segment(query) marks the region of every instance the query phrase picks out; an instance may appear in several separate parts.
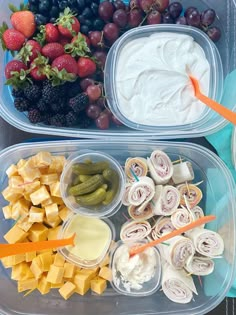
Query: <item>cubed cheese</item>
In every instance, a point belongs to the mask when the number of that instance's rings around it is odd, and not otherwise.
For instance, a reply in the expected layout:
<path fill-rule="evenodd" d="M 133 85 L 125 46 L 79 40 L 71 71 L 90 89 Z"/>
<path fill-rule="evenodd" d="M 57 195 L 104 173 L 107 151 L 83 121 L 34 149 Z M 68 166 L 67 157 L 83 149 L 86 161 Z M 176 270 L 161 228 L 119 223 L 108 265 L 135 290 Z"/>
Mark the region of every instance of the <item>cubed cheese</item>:
<path fill-rule="evenodd" d="M 30 269 L 30 268 L 26 262 L 22 262 L 12 267 L 11 279 L 14 280 L 24 280 L 34 278 L 34 275 Z"/>
<path fill-rule="evenodd" d="M 99 267 L 96 267 L 92 269 L 81 269 L 80 274 L 82 274 L 86 275 L 88 280 L 90 280 L 97 276 L 99 271 Z"/>
<path fill-rule="evenodd" d="M 44 185 L 50 185 L 59 180 L 58 174 L 57 173 L 53 173 L 51 174 L 41 175 L 40 180 L 41 184 Z"/>
<path fill-rule="evenodd" d="M 18 170 L 16 165 L 12 164 L 13 165 L 10 165 L 6 171 L 6 173 L 9 178 L 13 176 L 18 174 Z"/>
<path fill-rule="evenodd" d="M 73 280 L 73 282 L 76 286 L 76 293 L 81 294 L 79 295 L 83 295 L 85 294 L 89 291 L 90 287 L 90 280 L 86 279 L 85 280 L 85 275 L 77 274 L 76 274 Z"/>
<path fill-rule="evenodd" d="M 64 278 L 71 279 L 73 278 L 75 274 L 76 266 L 70 263 L 66 262 L 64 265 Z"/>
<path fill-rule="evenodd" d="M 53 204 L 53 201 L 51 197 L 47 199 L 42 202 L 41 201 L 41 206 L 44 208 L 46 208 L 44 207 L 52 204 Z"/>
<path fill-rule="evenodd" d="M 62 221 L 66 221 L 70 214 L 71 216 L 72 212 L 72 211 L 66 207 L 64 207 L 59 211 L 59 215 L 62 220 Z"/>
<path fill-rule="evenodd" d="M 55 172 L 60 174 L 61 172 L 62 174 L 62 171 L 66 162 L 66 158 L 63 156 L 53 156 L 52 159 L 51 163 L 49 167 L 49 171 L 47 172 L 51 173 L 55 173 Z"/>
<path fill-rule="evenodd" d="M 39 170 L 36 168 L 33 167 L 29 159 L 24 165 L 19 168 L 18 167 L 18 172 L 23 178 L 25 183 L 26 182 L 31 182 L 35 180 L 36 179 L 40 178 L 41 174 Z"/>
<path fill-rule="evenodd" d="M 50 283 L 51 287 L 51 289 L 57 289 L 61 288 L 64 284 L 64 282 L 60 282 L 62 283 L 57 283 L 53 284 L 55 283 Z"/>
<path fill-rule="evenodd" d="M 41 254 L 37 257 L 40 259 L 43 272 L 45 272 L 49 271 L 51 264 L 52 266 L 53 260 L 51 252 L 46 252 Z"/>
<path fill-rule="evenodd" d="M 36 252 L 27 252 L 25 255 L 25 261 L 27 262 L 31 262 L 36 256 Z"/>
<path fill-rule="evenodd" d="M 50 187 L 50 191 L 52 196 L 59 197 L 61 198 L 60 187 L 60 182 L 58 181 L 54 183 L 49 186 Z"/>
<path fill-rule="evenodd" d="M 18 242 L 22 242 L 28 235 L 28 233 L 23 230 L 16 225 L 14 225 L 4 236 L 4 238 L 8 243 L 13 244 Z"/>
<path fill-rule="evenodd" d="M 51 265 L 47 276 L 47 281 L 51 283 L 57 284 L 58 283 L 62 283 L 63 279 L 64 272 L 64 268 L 63 267 L 59 267 L 54 265 Z"/>
<path fill-rule="evenodd" d="M 42 224 L 40 223 L 34 223 L 29 232 L 29 236 L 28 237 L 32 242 L 43 241 L 47 240 L 48 228 Z"/>
<path fill-rule="evenodd" d="M 20 169 L 27 161 L 24 159 L 20 159 L 17 164 L 17 171 L 19 167 Z"/>
<path fill-rule="evenodd" d="M 112 281 L 112 273 L 111 269 L 106 266 L 105 266 L 101 268 L 99 272 L 99 277 L 100 277 L 106 280 L 111 281 Z"/>
<path fill-rule="evenodd" d="M 63 199 L 59 197 L 52 196 L 51 199 L 52 197 L 53 202 L 60 206 L 62 205 L 65 206 Z"/>
<path fill-rule="evenodd" d="M 49 198 L 50 198 L 50 194 L 49 193 L 45 186 L 40 186 L 42 187 L 30 194 L 30 196 L 31 200 L 33 204 L 33 205 L 37 205 L 41 204 L 41 203 Z"/>
<path fill-rule="evenodd" d="M 25 193 L 27 193 L 29 195 L 33 192 L 37 190 L 41 187 L 40 181 L 37 179 L 31 183 L 25 183 L 24 186 Z"/>
<path fill-rule="evenodd" d="M 20 198 L 19 200 L 12 205 L 12 218 L 16 220 L 18 217 L 22 215 L 27 216 L 28 214 L 30 204 L 31 203 L 23 198 Z"/>
<path fill-rule="evenodd" d="M 56 253 L 54 260 L 54 265 L 59 267 L 63 267 L 65 262 L 65 258 L 59 253 Z"/>
<path fill-rule="evenodd" d="M 54 218 L 55 219 L 49 221 L 47 218 L 44 218 L 44 223 L 49 226 L 53 228 L 58 227 L 56 226 L 60 225 L 61 221 L 61 218 L 59 216 L 58 214 L 58 216 Z"/>
<path fill-rule="evenodd" d="M 34 222 L 32 223 L 39 222 L 43 222 L 44 214 L 44 210 L 45 209 L 39 208 L 33 206 L 30 208 L 29 215 L 29 222 Z"/>
<path fill-rule="evenodd" d="M 38 153 L 33 157 L 31 158 L 31 162 L 34 167 L 37 168 L 43 168 L 49 166 L 52 162 L 52 156 L 50 152 L 43 151 Z"/>
<path fill-rule="evenodd" d="M 47 206 L 45 206 L 45 211 L 47 219 L 47 220 L 52 222 L 54 220 L 58 217 L 58 213 L 59 213 L 57 204 L 55 203 L 52 204 Z"/>
<path fill-rule="evenodd" d="M 38 285 L 38 280 L 36 279 L 29 279 L 25 280 L 22 280 L 18 281 L 18 292 L 23 292 L 23 291 L 36 289 Z"/>
<path fill-rule="evenodd" d="M 8 186 L 2 191 L 2 194 L 5 200 L 10 201 L 8 202 L 14 203 L 19 199 L 21 198 L 22 194 L 17 192 L 12 188 Z"/>
<path fill-rule="evenodd" d="M 91 283 L 91 290 L 96 293 L 98 294 L 102 294 L 105 290 L 107 286 L 107 284 L 106 280 L 98 277 L 94 278 L 96 279 L 91 280 L 90 285 Z"/>
<path fill-rule="evenodd" d="M 101 266 L 101 268 L 105 266 L 109 265 L 110 261 L 110 260 L 108 253 L 99 265 L 100 268 Z"/>
<path fill-rule="evenodd" d="M 11 261 L 11 265 L 13 266 L 25 261 L 25 254 L 16 254 L 18 255 L 14 255 L 10 256 Z"/>
<path fill-rule="evenodd" d="M 57 227 L 49 229 L 48 236 L 48 240 L 54 240 L 58 239 L 58 236 L 61 229 L 61 226 L 57 226 Z"/>
<path fill-rule="evenodd" d="M 19 176 L 12 176 L 9 180 L 9 186 L 12 188 L 14 188 L 15 192 L 20 193 L 22 194 L 24 190 L 24 182 L 22 177 L 18 175 Z"/>
<path fill-rule="evenodd" d="M 28 232 L 32 226 L 34 224 L 31 222 L 29 222 L 29 217 L 27 216 L 28 217 L 21 216 L 19 220 L 17 222 L 17 226 L 26 232 Z"/>
<path fill-rule="evenodd" d="M 76 290 L 76 288 L 75 284 L 72 284 L 74 283 L 68 281 L 68 282 L 65 283 L 59 290 L 60 295 L 66 300 L 70 298 Z"/>
<path fill-rule="evenodd" d="M 13 206 L 10 205 L 6 206 L 2 208 L 3 214 L 5 219 L 9 219 L 13 217 L 11 216 L 12 214 L 12 210 L 11 212 L 12 207 Z"/>
<path fill-rule="evenodd" d="M 38 256 L 32 260 L 30 267 L 31 272 L 33 273 L 35 278 L 38 279 L 40 278 L 44 271 L 42 265 L 40 258 Z"/>
<path fill-rule="evenodd" d="M 12 266 L 12 265 L 11 261 L 12 263 L 11 256 L 9 256 L 7 257 L 1 258 L 1 262 L 3 266 L 7 269 L 7 268 L 11 268 Z"/>
<path fill-rule="evenodd" d="M 38 287 L 37 287 L 39 291 L 42 295 L 49 293 L 49 292 L 51 288 L 51 285 L 48 281 L 47 283 L 46 276 L 42 276 L 39 281 L 38 283 Z"/>

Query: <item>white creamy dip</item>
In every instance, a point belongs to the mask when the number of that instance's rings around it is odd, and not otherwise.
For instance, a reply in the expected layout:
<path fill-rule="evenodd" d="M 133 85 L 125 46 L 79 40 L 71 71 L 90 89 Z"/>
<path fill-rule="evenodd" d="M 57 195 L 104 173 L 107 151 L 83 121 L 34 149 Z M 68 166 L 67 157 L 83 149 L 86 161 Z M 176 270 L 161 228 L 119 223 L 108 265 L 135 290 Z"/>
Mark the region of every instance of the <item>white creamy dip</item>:
<path fill-rule="evenodd" d="M 138 290 L 142 289 L 142 283 L 147 282 L 153 278 L 155 274 L 155 270 L 157 267 L 157 258 L 155 252 L 153 248 L 149 248 L 145 250 L 145 251 L 130 258 L 129 255 L 129 248 L 127 245 L 123 245 L 118 248 L 114 258 L 115 274 L 120 273 L 120 277 L 113 276 L 114 281 L 118 284 L 119 287 L 121 281 L 124 287 L 129 293 L 132 288 Z"/>
<path fill-rule="evenodd" d="M 180 125 L 190 123 L 199 119 L 206 107 L 206 106 L 195 98 L 193 88 L 190 80 L 188 76 L 190 74 L 194 77 L 199 80 L 201 91 L 208 96 L 209 87 L 210 66 L 203 50 L 194 40 L 191 36 L 175 33 L 162 32 L 154 34 L 148 37 L 144 37 L 133 40 L 124 46 L 121 51 L 118 60 L 116 75 L 116 85 L 119 107 L 122 114 L 128 119 L 133 122 L 152 126 Z"/>

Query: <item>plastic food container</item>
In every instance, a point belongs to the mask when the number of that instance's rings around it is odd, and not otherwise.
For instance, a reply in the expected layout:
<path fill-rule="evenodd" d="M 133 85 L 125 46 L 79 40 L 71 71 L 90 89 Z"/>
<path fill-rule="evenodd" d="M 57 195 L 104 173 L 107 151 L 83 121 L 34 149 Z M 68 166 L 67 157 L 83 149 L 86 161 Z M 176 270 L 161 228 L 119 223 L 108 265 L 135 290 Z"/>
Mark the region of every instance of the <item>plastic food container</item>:
<path fill-rule="evenodd" d="M 9 123 L 17 128 L 31 133 L 48 134 L 60 136 L 91 138 L 99 138 L 102 136 L 108 139 L 112 138 L 118 140 L 122 137 L 124 139 L 170 139 L 177 138 L 198 137 L 212 133 L 217 131 L 226 125 L 225 119 L 212 112 L 207 121 L 200 126 L 196 126 L 188 130 L 179 126 L 175 131 L 171 130 L 162 130 L 150 132 L 134 130 L 124 126 L 120 127 L 113 127 L 107 130 L 98 130 L 95 126 L 88 129 L 68 128 L 49 127 L 43 124 L 33 124 L 28 121 L 25 113 L 18 112 L 14 107 L 12 98 L 9 87 L 4 85 L 5 81 L 3 70 L 7 62 L 11 60 L 11 55 L 3 53 L 0 49 L 0 63 L 1 67 L 0 88 L 0 115 Z M 192 6 L 199 8 L 199 10 L 204 10 L 210 7 L 216 10 L 217 14 L 217 21 L 215 25 L 220 27 L 222 31 L 222 38 L 216 45 L 220 53 L 223 64 L 224 79 L 230 71 L 236 68 L 236 58 L 230 58 L 232 50 L 236 45 L 236 35 L 235 31 L 236 13 L 236 5 L 235 0 L 221 1 L 223 0 L 191 0 L 191 5 L 188 0 L 182 0 L 181 2 L 185 8 Z M 9 22 L 10 18 L 10 11 L 8 8 L 8 1 L 2 1 L 1 8 L 0 25 L 4 21 Z M 20 4 L 21 0 L 13 0 L 10 2 L 17 6 Z M 230 104 L 229 108 L 233 108 L 234 104 Z"/>
<path fill-rule="evenodd" d="M 69 161 L 66 165 L 61 176 L 60 183 L 60 188 L 62 197 L 67 207 L 74 211 L 83 215 L 94 217 L 109 217 L 117 212 L 120 208 L 122 204 L 121 200 L 123 195 L 126 180 L 125 175 L 121 166 L 112 156 L 96 151 L 80 151 L 68 158 Z M 95 206 L 91 207 L 87 206 L 81 206 L 76 202 L 75 198 L 68 193 L 68 186 L 72 183 L 72 179 L 73 175 L 72 166 L 78 163 L 82 163 L 86 161 L 86 160 L 90 160 L 94 163 L 104 161 L 108 163 L 110 168 L 116 171 L 117 175 L 118 173 L 119 181 L 118 190 L 113 199 L 108 205 Z"/>
<path fill-rule="evenodd" d="M 196 43 L 198 43 L 203 50 L 210 65 L 210 72 L 209 97 L 219 102 L 221 100 L 223 89 L 223 73 L 222 62 L 218 50 L 214 44 L 204 32 L 196 28 L 182 25 L 162 24 L 164 25 L 150 25 L 132 29 L 124 34 L 117 40 L 108 53 L 105 69 L 105 82 L 104 84 L 105 92 L 110 109 L 113 113 L 122 123 L 131 128 L 145 131 L 166 132 L 167 130 L 175 135 L 178 131 L 179 125 L 152 126 L 134 122 L 127 117 L 122 113 L 121 106 L 117 91 L 116 76 L 117 76 L 119 57 L 125 47 L 126 46 L 133 41 L 138 39 L 147 38 L 154 34 L 163 33 L 173 33 L 183 35 L 188 35 L 192 37 Z M 199 129 L 207 122 L 211 119 L 212 110 L 206 106 L 201 116 L 194 122 L 182 125 L 182 129 L 190 133 L 194 129 Z"/>
<path fill-rule="evenodd" d="M 141 241 L 134 243 L 124 243 L 121 241 L 119 241 L 111 256 L 110 267 L 112 271 L 113 279 L 111 283 L 112 287 L 119 293 L 124 295 L 136 297 L 147 296 L 154 294 L 159 288 L 161 284 L 161 260 L 159 252 L 156 247 L 152 247 L 155 252 L 156 267 L 154 276 L 149 281 L 142 284 L 142 289 L 138 290 L 132 288 L 128 292 L 121 280 L 121 276 L 119 272 L 117 272 L 116 267 L 117 255 L 120 250 L 122 246 L 126 246 L 131 247 L 137 244 L 147 243 L 145 242 L 147 241 Z"/>
<path fill-rule="evenodd" d="M 72 254 L 68 248 L 69 247 L 64 247 L 59 249 L 59 251 L 65 258 L 68 261 L 83 268 L 94 268 L 99 265 L 104 258 L 108 252 L 111 244 L 111 241 L 115 239 L 115 228 L 111 221 L 108 219 L 101 220 L 105 223 L 110 230 L 110 233 L 109 238 L 105 246 L 103 251 L 99 257 L 97 259 L 93 260 L 87 260 L 81 259 L 76 255 Z M 68 229 L 70 226 L 72 222 L 78 215 L 74 215 L 70 216 L 67 221 L 63 224 L 59 237 L 60 238 L 68 237 Z M 79 235 L 79 231 L 78 229 L 78 233 Z"/>
<path fill-rule="evenodd" d="M 109 287 L 101 297 L 90 293 L 84 296 L 73 295 L 71 299 L 64 301 L 56 290 L 52 290 L 50 294 L 42 296 L 39 292 L 35 291 L 23 299 L 23 295 L 17 293 L 16 283 L 10 279 L 10 270 L 4 268 L 0 263 L 0 314 L 26 314 L 43 315 L 54 314 L 63 315 L 67 314 L 75 315 L 79 313 L 86 315 L 98 314 L 109 315 L 134 314 L 151 315 L 172 315 L 176 314 L 191 315 L 205 314 L 217 306 L 225 297 L 235 278 L 236 263 L 235 258 L 236 237 L 235 232 L 236 213 L 235 196 L 235 185 L 231 174 L 222 161 L 213 153 L 207 149 L 195 144 L 174 142 L 155 142 L 147 141 L 143 142 L 121 141 L 73 141 L 69 140 L 58 142 L 44 142 L 20 144 L 8 148 L 0 152 L 0 188 L 1 192 L 7 185 L 8 181 L 5 171 L 12 163 L 16 163 L 22 158 L 27 158 L 43 150 L 59 155 L 64 154 L 68 156 L 80 150 L 89 148 L 107 153 L 123 164 L 128 157 L 137 156 L 146 157 L 157 148 L 166 152 L 173 161 L 180 158 L 191 161 L 195 174 L 196 183 L 203 180 L 201 186 L 204 196 L 200 205 L 207 214 L 212 213 L 218 217 L 208 227 L 220 233 L 224 240 L 225 251 L 221 259 L 217 259 L 214 272 L 210 275 L 202 278 L 202 288 L 195 279 L 198 292 L 198 296 L 194 295 L 194 301 L 185 305 L 177 304 L 169 301 L 160 290 L 152 295 L 142 298 L 134 298 L 121 295 Z M 127 214 L 127 209 L 123 207 L 110 219 L 116 228 L 116 235 L 120 234 L 120 227 L 127 221 L 123 214 Z M 0 242 L 4 243 L 3 236 L 15 222 L 4 220 L 2 212 L 0 212 Z M 0 207 L 4 207 L 7 203 L 0 195 Z"/>

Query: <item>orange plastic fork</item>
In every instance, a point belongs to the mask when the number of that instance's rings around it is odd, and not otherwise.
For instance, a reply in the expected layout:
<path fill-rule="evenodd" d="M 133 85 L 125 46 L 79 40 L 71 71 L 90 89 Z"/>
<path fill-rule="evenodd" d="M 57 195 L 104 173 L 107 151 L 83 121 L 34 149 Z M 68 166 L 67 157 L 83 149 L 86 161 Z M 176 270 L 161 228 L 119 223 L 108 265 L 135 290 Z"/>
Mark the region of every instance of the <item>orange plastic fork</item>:
<path fill-rule="evenodd" d="M 233 124 L 236 125 L 236 113 L 232 111 L 220 104 L 209 98 L 203 94 L 201 93 L 198 80 L 191 76 L 190 76 L 195 92 L 195 96 L 202 102 L 215 111 L 227 120 Z"/>
<path fill-rule="evenodd" d="M 0 258 L 1 258 L 18 254 L 23 254 L 29 252 L 37 251 L 56 248 L 61 247 L 68 245 L 74 245 L 74 239 L 76 234 L 75 234 L 69 238 L 65 239 L 52 240 L 48 241 L 32 242 L 23 243 L 7 244 L 0 244 Z"/>

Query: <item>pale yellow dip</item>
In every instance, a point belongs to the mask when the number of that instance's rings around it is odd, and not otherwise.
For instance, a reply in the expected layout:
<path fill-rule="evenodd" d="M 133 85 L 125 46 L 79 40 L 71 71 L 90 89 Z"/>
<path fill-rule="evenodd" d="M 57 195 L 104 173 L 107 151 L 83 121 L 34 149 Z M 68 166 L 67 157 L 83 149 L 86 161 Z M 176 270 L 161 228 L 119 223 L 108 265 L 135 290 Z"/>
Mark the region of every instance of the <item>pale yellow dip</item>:
<path fill-rule="evenodd" d="M 83 260 L 95 260 L 99 258 L 104 252 L 108 246 L 111 240 L 111 231 L 109 226 L 103 221 L 99 219 L 80 216 L 81 215 L 76 215 L 71 221 L 66 229 L 65 233 L 65 237 L 71 236 L 72 234 L 76 233 L 75 242 L 75 246 L 68 246 L 67 248 L 69 252 Z"/>

